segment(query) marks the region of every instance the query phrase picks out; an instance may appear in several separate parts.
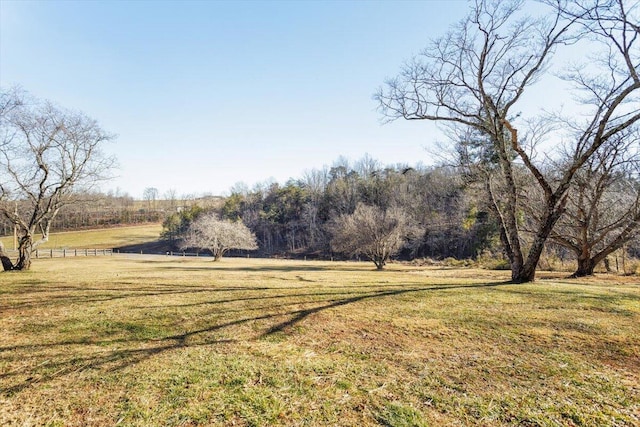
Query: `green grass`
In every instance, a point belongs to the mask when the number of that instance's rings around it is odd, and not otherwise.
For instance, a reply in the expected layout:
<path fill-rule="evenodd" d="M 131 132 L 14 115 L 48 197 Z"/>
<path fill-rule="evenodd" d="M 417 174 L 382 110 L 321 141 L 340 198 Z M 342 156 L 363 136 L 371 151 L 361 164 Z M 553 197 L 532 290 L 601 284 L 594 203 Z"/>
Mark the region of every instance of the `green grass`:
<path fill-rule="evenodd" d="M 127 226 L 101 229 L 54 233 L 50 234 L 49 241 L 39 246 L 39 249 L 71 249 L 75 248 L 88 249 L 104 249 L 151 242 L 158 240 L 162 229 L 161 224 L 147 224 L 138 226 Z M 13 236 L 5 236 L 0 239 L 7 249 L 13 249 Z"/>
<path fill-rule="evenodd" d="M 422 268 L 391 264 L 388 271 L 376 272 L 369 263 L 343 263 L 226 259 L 218 263 L 201 259 L 115 255 L 111 257 L 36 260 L 31 271 L 0 273 L 0 425 L 191 426 L 200 425 L 275 426 L 442 426 L 446 425 L 523 426 L 631 426 L 640 424 L 640 285 L 635 277 L 600 276 L 591 279 L 567 280 L 547 274 L 535 284 L 504 285 L 508 272 Z"/>

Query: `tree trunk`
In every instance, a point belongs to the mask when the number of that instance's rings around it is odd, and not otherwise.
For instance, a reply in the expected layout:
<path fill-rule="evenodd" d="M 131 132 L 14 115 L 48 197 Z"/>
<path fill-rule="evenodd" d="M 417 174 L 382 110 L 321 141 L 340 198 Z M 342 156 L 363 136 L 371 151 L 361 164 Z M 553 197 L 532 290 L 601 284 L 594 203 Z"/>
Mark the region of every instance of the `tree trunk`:
<path fill-rule="evenodd" d="M 512 281 L 516 283 L 521 283 L 533 280 L 522 280 L 522 272 L 525 265 L 524 260 L 524 256 L 520 242 L 520 234 L 518 225 L 517 214 L 518 205 L 517 188 L 511 164 L 508 159 L 508 155 L 505 148 L 506 143 L 502 140 L 499 145 L 500 151 L 500 163 L 507 187 L 506 194 L 500 195 L 504 198 L 505 204 L 505 208 L 500 214 L 500 219 L 503 225 L 505 237 L 508 242 L 508 256 L 511 262 L 512 276 Z"/>
<path fill-rule="evenodd" d="M 517 229 L 517 225 L 515 221 L 509 222 L 502 213 L 497 199 L 492 188 L 491 181 L 491 177 L 487 175 L 485 183 L 485 188 L 489 196 L 491 202 L 489 207 L 498 220 L 500 239 L 505 253 L 510 262 L 512 282 L 517 283 L 522 283 L 521 277 L 524 265 L 524 261 L 518 239 L 514 240 L 518 244 L 514 247 L 510 238 L 510 230 Z"/>
<path fill-rule="evenodd" d="M 515 283 L 526 283 L 535 281 L 536 269 L 543 251 L 545 242 L 549 234 L 552 227 L 551 219 L 547 216 L 548 220 L 546 226 L 542 228 L 534 240 L 528 253 L 526 261 L 514 276 L 512 268 L 512 281 Z"/>
<path fill-rule="evenodd" d="M 584 248 L 582 253 L 579 253 L 577 259 L 578 263 L 578 267 L 571 277 L 581 277 L 593 275 L 595 267 L 601 262 L 604 261 L 607 272 L 611 272 L 611 268 L 609 264 L 608 255 L 615 251 L 620 247 L 624 248 L 624 244 L 617 239 L 615 243 L 611 243 L 607 247 L 591 257 L 590 247 Z M 624 264 L 624 257 L 623 262 Z"/>
<path fill-rule="evenodd" d="M 212 251 L 214 258 L 214 262 L 216 262 L 220 260 L 223 256 L 226 251 L 224 248 L 214 248 L 216 249 L 212 249 Z"/>
<path fill-rule="evenodd" d="M 511 262 L 511 282 L 518 284 L 532 282 L 535 280 L 536 270 L 539 258 L 540 258 L 540 253 L 536 254 L 530 252 L 526 262 L 523 262 L 521 257 L 516 257 L 514 261 Z"/>
<path fill-rule="evenodd" d="M 527 262 L 518 269 L 514 269 L 514 267 L 512 264 L 512 282 L 518 284 L 531 282 L 535 281 L 535 278 L 537 263 Z"/>
<path fill-rule="evenodd" d="M 374 256 L 373 261 L 376 266 L 377 270 L 383 270 L 386 263 L 385 260 L 386 259 L 382 259 L 375 257 Z"/>
<path fill-rule="evenodd" d="M 520 259 L 511 258 L 510 260 L 511 274 L 511 281 L 514 283 L 522 283 L 523 281 L 521 280 L 523 267 L 524 267 L 522 260 Z"/>
<path fill-rule="evenodd" d="M 2 264 L 3 270 L 6 271 L 13 270 L 14 268 L 13 264 L 8 256 L 5 251 L 4 245 L 0 241 L 0 260 Z"/>
<path fill-rule="evenodd" d="M 19 254 L 18 260 L 14 267 L 15 270 L 29 270 L 31 266 L 31 256 L 33 249 L 33 240 L 31 235 L 28 234 L 20 238 L 18 250 Z"/>
<path fill-rule="evenodd" d="M 597 264 L 593 258 L 587 257 L 578 257 L 578 265 L 577 270 L 570 277 L 582 277 L 589 276 L 593 275 L 596 264 Z"/>
<path fill-rule="evenodd" d="M 556 202 L 556 198 L 552 196 L 551 198 L 546 200 L 546 208 L 542 226 L 539 229 L 532 243 L 526 258 L 526 262 L 522 263 L 522 268 L 514 274 L 514 270 L 512 267 L 512 281 L 515 283 L 525 283 L 535 281 L 536 270 L 546 242 L 554 227 L 560 217 L 564 211 L 564 207 L 565 201 Z"/>

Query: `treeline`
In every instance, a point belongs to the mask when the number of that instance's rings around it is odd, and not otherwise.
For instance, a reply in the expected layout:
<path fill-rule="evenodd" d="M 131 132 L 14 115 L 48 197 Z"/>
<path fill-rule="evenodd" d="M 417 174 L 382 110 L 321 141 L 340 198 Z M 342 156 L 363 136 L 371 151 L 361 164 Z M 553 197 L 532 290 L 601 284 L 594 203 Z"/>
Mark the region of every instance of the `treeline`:
<path fill-rule="evenodd" d="M 119 225 L 127 225 L 162 221 L 165 212 L 159 207 L 150 207 L 143 206 L 128 195 L 120 195 L 96 193 L 82 193 L 74 195 L 73 199 L 60 208 L 59 212 L 51 223 L 51 229 L 56 232 L 77 230 L 82 229 L 101 228 Z M 4 235 L 13 234 L 13 226 L 7 218 L 0 218 L 0 232 Z M 16 212 L 27 212 L 30 207 L 29 201 L 14 201 Z"/>
<path fill-rule="evenodd" d="M 500 236 L 496 213 L 481 180 L 468 167 L 387 165 L 367 156 L 353 163 L 341 157 L 332 165 L 306 172 L 301 178 L 291 179 L 284 184 L 265 182 L 250 188 L 243 184 L 235 186 L 227 197 L 176 196 L 171 190 L 161 199 L 156 189 L 145 191 L 145 200 L 136 200 L 125 193 L 80 193 L 62 207 L 51 227 L 55 232 L 163 221 L 162 239 L 166 241 L 166 250 L 178 250 L 190 224 L 203 214 L 213 212 L 222 220 L 242 221 L 257 237 L 258 245 L 257 255 L 319 259 L 351 259 L 359 255 L 337 252 L 335 242 L 336 221 L 354 213 L 359 205 L 373 206 L 383 211 L 400 211 L 409 218 L 413 231 L 395 258 L 410 260 L 427 258 L 437 260 L 479 260 L 490 267 L 510 268 Z M 569 194 L 567 209 L 546 245 L 538 266 L 544 269 L 575 268 L 577 244 L 567 244 L 571 238 L 593 250 L 601 250 L 617 240 L 619 235 L 631 226 L 638 210 L 628 211 L 629 207 L 637 206 L 635 192 L 630 189 L 638 186 L 634 178 L 624 174 L 618 174 L 605 186 L 602 179 L 594 179 L 589 169 L 585 169 L 585 180 L 577 183 Z M 521 184 L 520 227 L 523 231 L 522 245 L 529 244 L 526 232 L 542 209 L 538 204 L 535 190 L 523 177 Z M 634 237 L 615 252 L 597 262 L 615 271 L 631 271 L 626 263 L 629 257 L 640 257 L 640 239 Z M 599 223 L 579 217 L 585 209 L 580 205 L 585 195 L 591 195 L 588 183 L 597 183 L 598 196 L 589 196 L 592 218 L 599 218 Z M 5 218 L 0 223 L 0 232 L 5 235 L 13 234 L 13 227 Z M 25 201 L 18 201 L 14 207 L 20 212 L 29 208 Z M 580 242 L 579 236 L 588 236 L 591 240 Z M 601 238 L 603 230 L 613 235 Z"/>
<path fill-rule="evenodd" d="M 220 203 L 221 197 L 197 197 L 193 195 L 185 195 L 178 197 L 172 192 L 168 192 L 167 197 L 161 199 L 157 196 L 138 201 L 128 194 L 113 191 L 108 193 L 90 192 L 76 193 L 62 206 L 52 222 L 51 229 L 55 232 L 71 231 L 85 229 L 104 228 L 114 226 L 161 222 L 168 216 L 180 210 L 189 210 L 193 206 L 201 206 L 208 209 L 212 206 Z M 13 231 L 13 225 L 5 216 L 0 216 L 0 235 L 11 235 Z M 19 213 L 28 211 L 32 205 L 26 200 L 13 201 L 11 207 Z"/>
<path fill-rule="evenodd" d="M 260 256 L 305 257 L 322 259 L 339 258 L 354 258 L 353 254 L 336 253 L 334 241 L 337 220 L 355 212 L 358 205 L 374 206 L 383 211 L 400 211 L 408 216 L 415 232 L 406 241 L 397 257 L 406 260 L 428 258 L 433 259 L 478 260 L 493 268 L 510 268 L 502 243 L 495 209 L 482 181 L 468 167 L 408 165 L 386 166 L 366 155 L 355 163 L 341 158 L 330 167 L 311 170 L 298 179 L 291 179 L 283 185 L 271 182 L 258 184 L 250 189 L 244 185 L 237 185 L 221 203 L 205 207 L 197 204 L 167 216 L 163 224 L 163 236 L 175 250 L 192 221 L 204 213 L 214 211 L 223 220 L 241 221 L 257 236 Z M 638 184 L 631 178 L 618 174 L 615 180 L 607 179 L 613 185 L 603 186 L 602 180 L 588 179 L 598 183 L 599 196 L 590 198 L 593 215 L 601 219 L 586 221 L 574 216 L 583 209 L 577 202 L 569 206 L 545 247 L 538 266 L 544 269 L 575 268 L 577 259 L 576 249 L 588 245 L 588 251 L 606 254 L 594 263 L 615 271 L 631 271 L 625 263 L 628 258 L 640 256 L 640 242 L 633 227 L 636 210 L 623 210 L 635 206 L 630 188 Z M 520 187 L 522 203 L 518 214 L 523 246 L 531 245 L 534 233 L 526 233 L 541 211 L 534 189 L 523 179 Z M 571 199 L 584 199 L 585 187 L 576 185 L 569 193 Z M 627 232 L 628 242 L 619 245 L 620 236 Z M 616 210 L 608 201 L 616 199 Z M 632 199 L 623 203 L 622 194 Z M 588 236 L 589 240 L 581 241 L 579 236 Z"/>
<path fill-rule="evenodd" d="M 331 247 L 330 221 L 340 216 L 352 214 L 360 202 L 386 210 L 392 207 L 402 209 L 421 228 L 418 238 L 408 241 L 400 255 L 403 259 L 452 257 L 457 259 L 476 258 L 480 253 L 499 251 L 495 225 L 487 209 L 477 197 L 458 169 L 444 166 L 434 167 L 397 165 L 384 166 L 366 155 L 359 161 L 351 163 L 345 159 L 338 160 L 333 166 L 309 171 L 300 179 L 292 179 L 283 185 L 276 183 L 261 183 L 252 188 L 237 186 L 217 210 L 222 219 L 242 220 L 257 237 L 261 255 L 278 256 L 329 258 L 336 256 Z M 175 242 L 194 218 L 203 212 L 203 208 L 195 207 L 169 216 L 164 220 L 164 237 Z"/>

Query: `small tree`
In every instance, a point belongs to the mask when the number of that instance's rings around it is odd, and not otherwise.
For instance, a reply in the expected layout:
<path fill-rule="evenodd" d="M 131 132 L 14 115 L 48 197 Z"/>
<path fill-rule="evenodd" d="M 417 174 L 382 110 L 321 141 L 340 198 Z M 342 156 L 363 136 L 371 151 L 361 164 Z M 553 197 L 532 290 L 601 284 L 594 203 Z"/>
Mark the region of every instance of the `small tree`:
<path fill-rule="evenodd" d="M 99 127 L 96 121 L 78 112 L 62 109 L 50 103 L 31 99 L 23 92 L 14 89 L 10 91 L 0 90 L 0 214 L 17 228 L 19 235 L 18 259 L 14 267 L 4 263 L 4 269 L 26 270 L 30 268 L 32 252 L 41 244 L 48 240 L 51 224 L 63 206 L 74 203 L 74 193 L 82 190 L 86 191 L 107 175 L 114 163 L 114 159 L 103 155 L 100 150 L 102 145 L 113 138 Z M 38 239 L 34 238 L 38 234 L 42 236 Z"/>
<path fill-rule="evenodd" d="M 147 201 L 149 210 L 157 208 L 156 207 L 156 202 L 158 198 L 159 192 L 157 188 L 153 187 L 148 187 L 144 189 L 143 194 L 143 198 Z"/>
<path fill-rule="evenodd" d="M 180 246 L 183 250 L 189 248 L 207 249 L 211 251 L 214 257 L 214 261 L 218 261 L 227 251 L 231 249 L 254 250 L 258 248 L 255 235 L 240 221 L 235 222 L 223 220 L 220 220 L 216 214 L 207 214 L 201 216 L 192 223 L 182 241 Z"/>
<path fill-rule="evenodd" d="M 410 236 L 414 234 L 412 225 L 408 215 L 398 208 L 391 208 L 384 210 L 376 206 L 371 206 L 359 203 L 353 214 L 343 214 L 333 220 L 330 229 L 332 235 L 331 246 L 337 252 L 354 256 L 363 255 L 373 261 L 378 270 L 382 270 L 390 257 L 398 253 Z"/>

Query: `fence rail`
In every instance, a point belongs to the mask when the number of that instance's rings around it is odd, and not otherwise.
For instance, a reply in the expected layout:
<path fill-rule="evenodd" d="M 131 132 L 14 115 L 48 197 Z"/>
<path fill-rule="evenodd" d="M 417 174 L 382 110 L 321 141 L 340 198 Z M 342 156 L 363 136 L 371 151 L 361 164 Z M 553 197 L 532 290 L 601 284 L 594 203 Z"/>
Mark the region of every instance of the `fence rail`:
<path fill-rule="evenodd" d="M 113 249 L 36 249 L 32 256 L 36 258 L 64 258 L 69 257 L 92 256 L 108 256 L 113 255 Z M 19 252 L 12 250 L 8 250 L 7 253 L 11 256 L 16 256 Z"/>
<path fill-rule="evenodd" d="M 211 253 L 201 252 L 196 252 L 174 251 L 161 251 L 125 250 L 117 249 L 117 248 L 113 250 L 113 253 L 120 254 L 158 255 L 163 255 L 175 257 L 212 257 Z"/>

